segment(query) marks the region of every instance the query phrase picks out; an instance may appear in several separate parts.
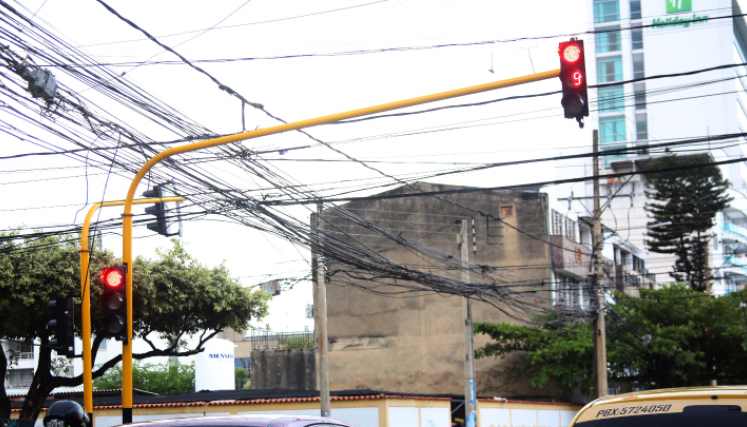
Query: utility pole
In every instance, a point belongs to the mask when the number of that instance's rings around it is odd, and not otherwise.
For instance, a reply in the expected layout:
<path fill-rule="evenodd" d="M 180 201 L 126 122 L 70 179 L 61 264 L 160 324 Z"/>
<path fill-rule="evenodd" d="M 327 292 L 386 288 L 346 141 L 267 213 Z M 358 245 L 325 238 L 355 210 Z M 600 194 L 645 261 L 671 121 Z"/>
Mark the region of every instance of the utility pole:
<path fill-rule="evenodd" d="M 311 247 L 314 248 L 312 255 L 312 266 L 314 270 L 314 307 L 315 333 L 317 341 L 317 357 L 318 363 L 317 378 L 320 394 L 321 417 L 330 417 L 329 361 L 328 355 L 327 310 L 326 298 L 325 269 L 323 257 L 321 253 L 321 231 L 323 227 L 322 214 L 323 216 L 323 204 L 318 202 L 315 226 L 318 235 L 317 242 Z"/>
<path fill-rule="evenodd" d="M 606 395 L 608 391 L 606 340 L 604 301 L 602 253 L 602 236 L 599 179 L 594 178 L 594 197 L 593 202 L 594 206 L 593 241 L 593 288 L 597 303 L 597 315 L 593 323 L 595 356 L 596 392 L 598 398 Z M 598 130 L 594 129 L 593 134 L 593 173 L 595 177 L 599 177 L 599 143 Z"/>
<path fill-rule="evenodd" d="M 463 296 L 462 304 L 463 308 L 465 343 L 465 362 L 464 367 L 465 387 L 464 402 L 466 427 L 476 427 L 476 396 L 474 346 L 474 332 L 472 306 L 469 296 Z M 466 282 L 470 281 L 470 275 L 468 270 L 469 256 L 468 224 L 466 220 L 461 220 L 461 233 L 459 237 L 462 265 L 462 280 Z"/>

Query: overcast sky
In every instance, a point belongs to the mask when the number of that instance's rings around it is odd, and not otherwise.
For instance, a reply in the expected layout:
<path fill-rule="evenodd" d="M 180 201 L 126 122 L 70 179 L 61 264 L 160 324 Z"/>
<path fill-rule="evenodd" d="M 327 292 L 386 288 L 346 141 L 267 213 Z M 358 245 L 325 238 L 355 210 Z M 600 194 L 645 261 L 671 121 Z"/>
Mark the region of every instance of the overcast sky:
<path fill-rule="evenodd" d="M 107 4 L 191 60 L 250 58 L 314 54 L 349 54 L 285 59 L 260 59 L 198 64 L 225 84 L 284 120 L 293 121 L 558 68 L 557 44 L 568 37 L 486 44 L 479 42 L 583 32 L 588 28 L 585 1 L 379 0 L 341 1 L 327 0 L 111 1 Z M 309 129 L 310 133 L 358 159 L 394 162 L 375 165 L 390 175 L 447 169 L 457 165 L 551 156 L 554 148 L 591 145 L 590 126 L 580 131 L 574 121 L 563 119 L 558 95 L 418 115 Z M 111 176 L 104 195 L 105 174 L 91 169 L 87 180 L 79 162 L 50 156 L 0 162 L 0 224 L 5 228 L 82 223 L 86 201 L 122 199 L 130 182 Z M 308 252 L 242 226 L 209 220 L 184 224 L 187 249 L 206 265 L 224 263 L 247 287 L 272 277 L 302 276 L 308 272 Z M 15 5 L 36 14 L 35 20 L 104 62 L 115 64 L 178 60 L 91 0 L 16 1 Z M 161 64 L 137 66 L 112 65 L 141 87 L 216 133 L 242 132 L 240 103 L 203 75 L 184 65 Z M 296 159 L 343 159 L 340 155 L 323 147 L 268 155 L 277 167 L 302 183 L 318 183 L 377 176 L 359 165 L 292 161 Z M 495 186 L 553 179 L 552 163 L 539 165 L 512 167 L 440 178 L 434 182 L 475 186 Z M 313 321 L 305 319 L 304 305 L 311 302 L 311 285 L 305 281 L 272 301 L 270 316 L 254 325 L 269 323 L 272 329 L 294 331 L 313 327 Z M 551 80 L 435 104 L 444 105 L 559 90 L 559 81 Z M 246 148 L 280 148 L 311 142 L 296 132 L 244 142 Z M 137 228 L 133 254 L 152 257 L 157 247 L 168 247 L 168 239 Z M 36 147 L 0 133 L 0 156 L 39 151 Z M 278 124 L 259 112 L 246 108 L 246 129 Z M 476 43 L 468 46 L 371 53 L 384 48 L 434 46 L 454 43 Z M 106 237 L 104 246 L 121 256 L 121 238 Z M 62 76 L 61 81 L 88 95 L 94 92 Z M 110 208 L 102 213 L 101 219 L 118 217 L 122 209 Z M 251 186 L 251 177 L 232 177 L 236 186 Z M 301 207 L 289 211 L 307 221 L 309 210 Z M 158 130 L 146 127 L 142 130 L 158 140 Z M 222 166 L 216 162 L 205 166 L 220 172 Z"/>

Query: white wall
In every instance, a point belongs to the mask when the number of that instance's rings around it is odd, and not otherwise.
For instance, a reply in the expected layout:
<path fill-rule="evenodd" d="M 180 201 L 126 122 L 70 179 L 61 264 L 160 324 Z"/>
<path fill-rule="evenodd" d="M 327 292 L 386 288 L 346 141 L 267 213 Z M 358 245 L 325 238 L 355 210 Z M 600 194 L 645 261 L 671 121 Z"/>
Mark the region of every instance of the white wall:
<path fill-rule="evenodd" d="M 450 408 L 421 408 L 421 420 L 420 427 L 450 427 L 451 423 Z"/>
<path fill-rule="evenodd" d="M 181 418 L 187 418 L 202 417 L 202 414 L 188 413 L 190 414 L 164 414 L 142 415 L 133 415 L 133 422 L 139 422 L 159 420 Z M 95 427 L 109 427 L 121 425 L 122 421 L 122 416 L 102 416 L 100 417 L 95 417 Z M 230 415 L 229 411 L 224 413 L 210 413 L 209 416 L 223 416 Z"/>
<path fill-rule="evenodd" d="M 492 408 L 480 408 L 478 419 L 479 427 L 567 427 L 571 422 L 577 411 L 567 410 L 546 410 L 524 409 Z"/>
<path fill-rule="evenodd" d="M 389 407 L 389 416 L 388 423 L 389 427 L 409 427 L 418 426 L 419 422 L 419 412 L 417 407 Z"/>
<path fill-rule="evenodd" d="M 379 409 L 375 407 L 366 407 L 364 408 L 335 408 L 331 409 L 330 418 L 349 423 L 357 427 L 379 427 Z M 320 416 L 320 409 L 305 409 L 303 410 L 285 410 L 263 411 L 249 411 L 237 412 L 241 415 L 248 414 L 270 414 L 293 415 L 301 415 Z M 417 427 L 417 417 L 416 424 L 407 427 Z"/>

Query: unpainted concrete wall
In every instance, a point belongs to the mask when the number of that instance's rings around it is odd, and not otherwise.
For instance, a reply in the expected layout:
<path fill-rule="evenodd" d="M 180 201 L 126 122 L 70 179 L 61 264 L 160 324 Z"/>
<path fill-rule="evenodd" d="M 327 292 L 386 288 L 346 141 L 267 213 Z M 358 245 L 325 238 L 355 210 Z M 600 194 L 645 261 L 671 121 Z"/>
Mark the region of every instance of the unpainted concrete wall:
<path fill-rule="evenodd" d="M 316 390 L 315 349 L 299 349 L 255 351 L 251 351 L 251 364 L 252 376 L 251 383 L 253 389 L 276 389 L 299 390 Z"/>
<path fill-rule="evenodd" d="M 351 267 L 329 260 L 327 266 L 329 276 L 327 284 L 330 384 L 332 390 L 364 388 L 417 393 L 464 393 L 464 345 L 462 297 L 438 294 L 424 287 L 422 292 L 409 292 L 396 284 L 389 285 L 352 278 L 344 273 Z M 544 194 L 518 191 L 485 191 L 471 194 L 450 194 L 443 197 L 457 203 L 451 203 L 432 197 L 410 197 L 349 203 L 343 208 L 377 225 L 458 258 L 461 252 L 456 237 L 460 230 L 459 221 L 475 219 L 477 258 L 470 247 L 470 261 L 491 267 L 504 268 L 504 272 L 492 270 L 489 274 L 510 280 L 550 279 L 550 257 L 547 242 L 547 206 Z M 444 264 L 403 247 L 393 240 L 385 238 L 327 211 L 324 216 L 326 229 L 344 231 L 364 245 L 401 264 L 447 276 L 459 278 L 460 272 L 445 268 Z M 533 392 L 522 385 L 506 384 L 495 374 L 509 361 L 492 358 L 477 360 L 477 395 L 529 396 Z M 494 306 L 475 300 L 473 308 L 475 322 L 516 322 L 513 318 Z M 502 228 L 499 221 L 489 221 L 473 210 L 462 208 L 460 204 L 497 216 L 510 211 Z M 450 186 L 416 183 L 423 191 L 437 191 L 455 188 Z M 474 338 L 476 348 L 488 343 L 487 336 L 479 335 Z M 412 189 L 400 188 L 387 193 L 412 193 Z M 373 286 L 374 293 L 359 289 Z M 408 282 L 407 286 L 418 287 L 418 283 Z"/>

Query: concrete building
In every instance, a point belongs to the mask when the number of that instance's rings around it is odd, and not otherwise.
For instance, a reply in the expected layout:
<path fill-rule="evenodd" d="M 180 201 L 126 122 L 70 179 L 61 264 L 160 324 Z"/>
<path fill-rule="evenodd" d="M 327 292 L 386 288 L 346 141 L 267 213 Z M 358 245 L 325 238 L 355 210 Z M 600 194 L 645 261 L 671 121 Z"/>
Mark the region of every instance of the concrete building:
<path fill-rule="evenodd" d="M 0 346 L 9 361 L 9 368 L 4 380 L 5 387 L 8 394 L 24 393 L 30 387 L 33 377 L 38 358 L 38 353 L 34 351 L 34 346 L 30 344 L 23 344 L 2 339 L 0 339 Z"/>
<path fill-rule="evenodd" d="M 344 208 L 372 223 L 419 242 L 442 253 L 459 258 L 460 250 L 457 240 L 461 220 L 474 220 L 476 253 L 470 248 L 470 261 L 482 265 L 508 283 L 544 283 L 547 291 L 538 291 L 536 295 L 558 309 L 589 309 L 590 301 L 587 280 L 591 267 L 590 228 L 587 219 L 560 214 L 548 194 L 535 191 L 483 191 L 465 194 L 451 194 L 444 197 L 457 203 L 451 204 L 433 197 L 409 197 L 348 203 Z M 405 392 L 463 394 L 464 347 L 462 297 L 436 294 L 430 291 L 404 293 L 401 287 L 377 284 L 373 293 L 366 290 L 368 284 L 343 273 L 351 267 L 327 261 L 327 293 L 330 377 L 331 390 L 373 388 Z M 444 266 L 389 239 L 384 239 L 362 226 L 354 225 L 328 211 L 324 216 L 325 228 L 338 230 L 342 238 L 353 238 L 402 265 L 459 277 L 462 272 L 442 270 Z M 490 358 L 477 360 L 477 395 L 511 397 L 532 396 L 534 392 L 518 382 L 505 383 L 497 373 L 507 361 Z M 615 262 L 613 252 L 628 249 L 627 256 L 634 254 L 646 263 L 647 255 L 628 244 L 612 245 L 615 239 L 608 239 L 607 280 L 622 290 L 634 292 L 637 286 L 652 286 L 646 275 Z M 516 322 L 507 308 L 474 301 L 474 322 Z M 418 186 L 426 192 L 460 188 L 418 182 Z M 383 194 L 413 193 L 412 189 L 401 187 Z M 475 338 L 476 347 L 486 344 L 489 339 L 480 335 Z M 488 219 L 475 212 L 488 213 L 503 220 Z"/>
<path fill-rule="evenodd" d="M 587 0 L 588 30 L 597 34 L 586 37 L 587 69 L 590 84 L 612 83 L 666 74 L 673 74 L 747 62 L 747 24 L 744 17 L 722 18 L 746 13 L 746 0 Z M 665 154 L 664 149 L 646 150 L 649 145 L 674 140 L 747 132 L 747 78 L 747 68 L 732 67 L 692 75 L 647 80 L 590 90 L 592 112 L 588 125 L 599 129 L 601 151 L 629 146 L 642 148 L 638 153 L 615 158 L 606 157 L 600 163 L 601 174 L 639 169 L 649 157 Z M 710 264 L 716 278 L 712 290 L 716 295 L 730 292 L 747 283 L 747 262 L 739 254 L 745 252 L 746 172 L 743 162 L 720 166 L 723 176 L 732 182 L 730 193 L 735 199 L 731 208 L 718 214 L 711 251 Z M 602 183 L 602 196 L 616 194 L 602 219 L 641 249 L 648 220 L 644 211 L 646 180 L 642 175 L 629 179 L 612 179 Z M 714 162 L 745 156 L 744 138 L 734 138 L 724 142 L 709 142 L 670 148 L 667 153 L 691 154 L 699 152 L 709 153 Z M 591 160 L 575 160 L 557 163 L 557 178 L 588 176 L 592 173 Z M 649 270 L 656 275 L 658 283 L 672 282 L 668 273 L 673 270 L 674 256 L 650 254 Z M 591 182 L 563 186 L 557 190 L 557 197 L 592 196 Z M 591 200 L 573 202 L 571 209 L 576 212 L 591 210 Z M 565 149 L 558 152 L 565 154 L 579 150 Z"/>

